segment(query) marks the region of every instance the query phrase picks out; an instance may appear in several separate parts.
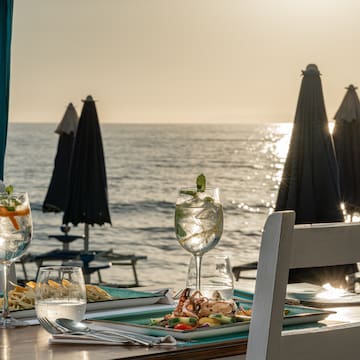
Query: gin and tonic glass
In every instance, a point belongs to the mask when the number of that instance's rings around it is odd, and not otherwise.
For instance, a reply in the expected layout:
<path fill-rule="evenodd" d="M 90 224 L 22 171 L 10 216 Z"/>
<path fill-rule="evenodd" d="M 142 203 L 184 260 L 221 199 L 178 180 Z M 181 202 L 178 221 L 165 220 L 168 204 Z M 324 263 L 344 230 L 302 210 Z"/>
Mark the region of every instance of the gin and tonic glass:
<path fill-rule="evenodd" d="M 200 290 L 201 264 L 203 254 L 214 248 L 220 240 L 223 230 L 223 208 L 220 200 L 219 189 L 215 188 L 200 192 L 195 189 L 184 189 L 180 190 L 177 200 L 175 210 L 175 228 L 177 240 L 184 249 L 191 253 L 194 257 L 196 276 L 195 290 Z"/>
<path fill-rule="evenodd" d="M 23 255 L 30 244 L 32 237 L 33 230 L 31 212 L 29 200 L 27 193 L 0 193 L 0 262 L 3 266 L 3 297 L 2 301 L 3 305 L 2 314 L 0 322 L 0 328 L 13 328 L 23 323 L 13 318 L 10 315 L 8 297 L 9 271 L 11 264 Z"/>

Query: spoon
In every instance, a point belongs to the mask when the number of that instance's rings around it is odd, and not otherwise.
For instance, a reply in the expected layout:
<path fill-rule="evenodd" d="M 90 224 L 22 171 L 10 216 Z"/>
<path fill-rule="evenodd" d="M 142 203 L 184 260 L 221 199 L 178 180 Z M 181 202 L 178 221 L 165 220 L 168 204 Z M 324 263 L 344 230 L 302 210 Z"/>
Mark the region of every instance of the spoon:
<path fill-rule="evenodd" d="M 104 332 L 93 330 L 81 322 L 70 319 L 62 318 L 58 318 L 57 320 L 56 318 L 56 323 L 65 328 L 73 332 L 87 334 L 85 333 L 91 334 L 95 334 L 93 335 L 104 333 Z M 131 341 L 134 342 L 147 346 L 152 346 L 154 343 L 151 341 L 147 341 L 142 338 L 140 338 L 135 335 L 131 335 L 123 333 L 118 332 L 118 336 Z"/>

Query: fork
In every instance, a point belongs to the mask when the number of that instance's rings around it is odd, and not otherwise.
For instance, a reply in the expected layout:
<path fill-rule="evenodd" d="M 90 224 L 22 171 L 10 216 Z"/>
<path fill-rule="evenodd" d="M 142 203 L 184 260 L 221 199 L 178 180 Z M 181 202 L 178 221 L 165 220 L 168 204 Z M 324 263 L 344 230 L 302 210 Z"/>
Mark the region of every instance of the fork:
<path fill-rule="evenodd" d="M 102 334 L 110 336 L 113 335 L 114 337 L 119 336 L 119 337 L 123 337 L 132 341 L 138 343 L 148 346 L 151 346 L 159 344 L 161 342 L 161 338 L 144 334 L 141 334 L 127 331 L 123 330 L 108 328 L 110 329 L 93 329 L 90 327 L 83 331 L 87 333 L 90 332 L 94 332 L 97 334 Z"/>
<path fill-rule="evenodd" d="M 84 335 L 92 337 L 96 339 L 108 341 L 115 341 L 114 337 L 113 337 L 109 335 L 108 336 L 100 334 L 89 333 L 85 334 L 84 332 L 71 332 L 55 324 L 45 317 L 41 318 L 38 318 L 39 322 L 44 328 L 47 332 L 53 335 L 65 334 L 74 335 Z"/>
<path fill-rule="evenodd" d="M 40 324 L 48 333 L 52 334 L 52 335 L 65 333 L 65 332 L 47 318 L 45 317 L 41 317 L 43 318 L 38 318 L 38 320 Z"/>
<path fill-rule="evenodd" d="M 87 332 L 72 332 L 67 330 L 59 325 L 55 324 L 45 317 L 41 318 L 37 318 L 39 322 L 47 332 L 53 335 L 65 334 L 72 335 L 78 335 L 89 336 L 95 339 L 113 342 L 119 342 L 119 338 L 122 338 L 128 342 L 135 344 L 140 343 L 144 345 L 151 346 L 153 345 L 151 343 L 142 339 L 138 339 L 128 336 L 124 334 L 117 336 L 113 336 L 110 334 L 101 333 Z"/>

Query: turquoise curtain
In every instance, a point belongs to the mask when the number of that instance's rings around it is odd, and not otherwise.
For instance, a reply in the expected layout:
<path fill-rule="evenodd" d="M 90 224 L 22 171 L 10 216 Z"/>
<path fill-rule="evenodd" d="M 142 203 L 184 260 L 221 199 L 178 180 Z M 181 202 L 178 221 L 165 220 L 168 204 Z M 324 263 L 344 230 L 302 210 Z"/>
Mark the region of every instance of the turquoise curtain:
<path fill-rule="evenodd" d="M 3 180 L 4 176 L 4 162 L 5 156 L 7 135 L 8 121 L 9 98 L 10 69 L 12 24 L 13 4 L 13 0 L 0 0 L 0 179 Z"/>

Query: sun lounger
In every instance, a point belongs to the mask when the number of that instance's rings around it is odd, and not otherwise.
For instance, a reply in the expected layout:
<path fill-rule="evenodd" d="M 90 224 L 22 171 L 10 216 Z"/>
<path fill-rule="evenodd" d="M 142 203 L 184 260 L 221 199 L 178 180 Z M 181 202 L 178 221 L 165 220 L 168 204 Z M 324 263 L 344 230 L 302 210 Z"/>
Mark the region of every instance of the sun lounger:
<path fill-rule="evenodd" d="M 134 278 L 134 282 L 121 286 L 124 287 L 133 287 L 140 286 L 136 269 L 137 260 L 146 260 L 147 256 L 139 256 L 132 254 L 122 254 L 114 253 L 112 249 L 105 251 L 99 251 L 85 252 L 77 250 L 66 250 L 56 249 L 51 251 L 40 254 L 34 254 L 28 253 L 16 262 L 21 265 L 23 272 L 25 281 L 29 280 L 28 274 L 26 268 L 26 263 L 35 263 L 37 267 L 37 272 L 41 266 L 45 263 L 54 262 L 59 262 L 65 264 L 69 264 L 73 261 L 81 261 L 84 269 L 84 275 L 89 276 L 96 272 L 98 276 L 98 282 L 103 283 L 100 270 L 108 269 L 112 266 L 131 266 Z M 37 277 L 37 273 L 36 274 L 35 278 Z"/>
<path fill-rule="evenodd" d="M 255 276 L 244 276 L 240 274 L 245 271 L 257 270 L 257 268 L 258 262 L 250 262 L 252 263 L 248 263 L 237 266 L 232 267 L 232 271 L 234 275 L 236 281 L 238 281 L 240 279 L 255 279 Z"/>
<path fill-rule="evenodd" d="M 128 255 L 125 255 L 112 252 L 107 252 L 106 254 L 100 255 L 96 258 L 101 259 L 106 259 L 112 263 L 112 266 L 131 266 L 132 268 L 133 273 L 134 277 L 134 282 L 133 284 L 129 284 L 128 287 L 134 287 L 139 286 L 139 283 L 136 269 L 136 265 L 138 260 L 146 260 L 148 256 L 140 256 L 132 254 Z"/>

